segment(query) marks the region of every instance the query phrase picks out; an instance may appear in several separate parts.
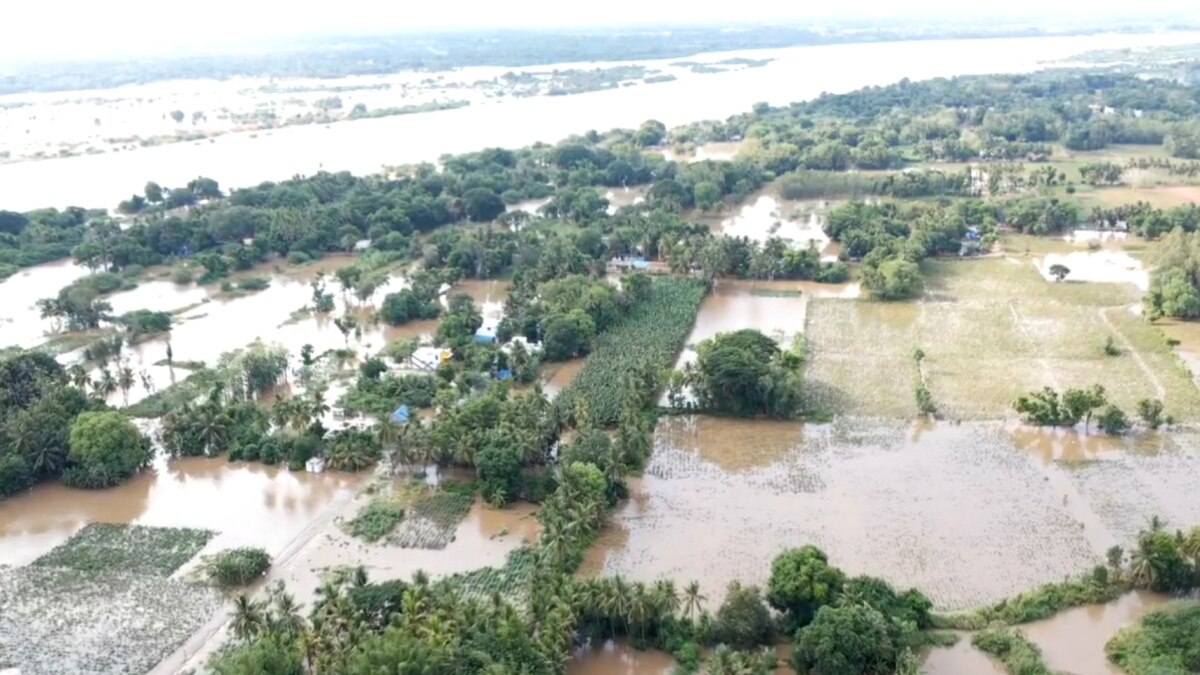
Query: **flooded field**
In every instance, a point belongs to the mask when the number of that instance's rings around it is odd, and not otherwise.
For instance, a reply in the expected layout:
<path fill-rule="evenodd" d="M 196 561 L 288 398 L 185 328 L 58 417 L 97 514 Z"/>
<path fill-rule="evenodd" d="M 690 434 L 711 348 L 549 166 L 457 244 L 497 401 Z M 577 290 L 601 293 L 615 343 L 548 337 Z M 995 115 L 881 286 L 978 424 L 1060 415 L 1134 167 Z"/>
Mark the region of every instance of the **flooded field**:
<path fill-rule="evenodd" d="M 823 229 L 823 219 L 814 208 L 804 208 L 804 204 L 785 200 L 768 192 L 750 198 L 730 216 L 721 220 L 716 228 L 724 235 L 734 237 L 745 237 L 760 244 L 773 237 L 782 239 L 795 249 L 814 247 L 825 255 L 832 242 Z"/>
<path fill-rule="evenodd" d="M 911 356 L 914 346 L 925 351 L 924 371 L 939 413 L 951 419 L 1001 419 L 1012 416 L 1011 403 L 1020 394 L 1046 386 L 1061 388 L 1104 384 L 1110 400 L 1129 412 L 1143 398 L 1162 398 L 1169 412 L 1182 420 L 1194 420 L 1200 412 L 1200 395 L 1189 373 L 1159 330 L 1136 313 L 1140 290 L 1128 283 L 1057 283 L 1044 280 L 1032 260 L 1022 257 L 993 257 L 966 261 L 939 260 L 922 263 L 926 273 L 925 292 L 914 302 L 883 303 L 817 299 L 809 305 L 806 326 L 810 357 L 805 374 L 806 397 L 811 408 L 832 413 L 872 417 L 910 418 L 916 411 L 911 387 L 915 371 Z M 1108 335 L 1122 348 L 1119 357 L 1105 356 L 1102 345 Z"/>
<path fill-rule="evenodd" d="M 807 281 L 758 281 L 720 280 L 709 295 L 705 297 L 692 330 L 686 340 L 684 349 L 675 366 L 695 360 L 695 345 L 720 333 L 749 328 L 754 328 L 775 339 L 785 348 L 790 347 L 793 339 L 804 331 L 807 309 L 813 298 L 833 298 L 850 299 L 858 297 L 861 291 L 858 283 L 838 284 L 823 284 Z"/>
<path fill-rule="evenodd" d="M 922 588 L 942 611 L 974 608 L 1076 573 L 1102 560 L 1106 549 L 1115 543 L 1127 546 L 1153 513 L 1181 525 L 1200 521 L 1200 504 L 1186 498 L 1200 489 L 1200 438 L 1190 433 L 1164 438 L 1145 447 L 1132 438 L 1103 456 L 1104 461 L 1046 463 L 1029 436 L 1015 437 L 1012 429 L 997 423 L 902 425 L 841 420 L 831 425 L 771 425 L 694 417 L 663 418 L 644 477 L 632 483 L 633 498 L 618 508 L 612 523 L 586 557 L 581 575 L 620 574 L 641 582 L 669 576 L 679 583 L 700 579 L 711 609 L 718 605 L 729 580 L 765 584 L 772 558 L 787 547 L 817 544 L 847 573 L 877 575 L 899 586 Z"/>
<path fill-rule="evenodd" d="M 1061 265 L 1071 270 L 1064 282 L 1119 283 L 1131 284 L 1144 292 L 1149 289 L 1149 274 L 1141 262 L 1122 250 L 1099 249 L 1094 251 L 1079 251 L 1062 254 L 1054 253 L 1046 254 L 1037 264 L 1039 271 L 1047 281 L 1055 281 L 1050 269 L 1056 265 Z"/>
<path fill-rule="evenodd" d="M 30 347 L 46 340 L 45 333 L 52 329 L 51 322 L 40 319 L 40 313 L 35 304 L 41 298 L 55 295 L 59 289 L 88 274 L 87 268 L 75 264 L 70 260 L 63 260 L 23 269 L 0 283 L 0 348 L 11 346 Z"/>
<path fill-rule="evenodd" d="M 258 339 L 285 347 L 294 358 L 305 343 L 313 346 L 315 354 L 350 346 L 361 354 L 378 352 L 387 342 L 412 337 L 431 341 L 439 325 L 437 320 L 411 322 L 395 327 L 371 321 L 373 313 L 386 295 L 405 287 L 407 280 L 397 271 L 365 301 L 343 293 L 332 276 L 337 269 L 356 261 L 351 256 L 332 256 L 303 267 L 284 267 L 277 263 L 267 263 L 243 275 L 267 278 L 270 284 L 267 289 L 238 296 L 222 292 L 219 286 L 182 285 L 162 280 L 143 281 L 134 289 L 117 293 L 108 298 L 115 314 L 141 309 L 175 312 L 172 331 L 126 348 L 122 356 L 136 373 L 144 375 L 153 390 L 159 390 L 188 375 L 188 370 L 167 368 L 167 351 L 170 347 L 175 363 L 200 362 L 213 366 L 224 353 L 245 347 Z M 6 322 L 1 340 L 14 336 L 18 345 L 32 346 L 45 341 L 52 322 L 40 319 L 33 303 L 39 298 L 56 293 L 58 286 L 87 273 L 85 269 L 63 262 L 35 267 L 6 281 L 3 289 L 12 291 L 17 303 L 4 302 L 13 331 Z M 442 299 L 444 305 L 451 294 L 466 293 L 474 299 L 487 321 L 499 322 L 510 282 L 465 280 L 458 282 Z M 311 305 L 312 283 L 319 273 L 325 273 L 327 291 L 334 295 L 335 311 L 320 316 L 303 310 Z M 140 376 L 127 394 L 115 392 L 108 401 L 114 406 L 134 403 L 151 393 Z M 359 318 L 359 329 L 343 336 L 333 320 L 347 312 Z M 79 358 L 78 353 L 63 355 L 67 362 Z"/>
<path fill-rule="evenodd" d="M 231 463 L 222 458 L 189 458 L 169 461 L 160 458 L 150 470 L 144 471 L 120 486 L 104 490 L 79 490 L 52 483 L 41 484 L 26 492 L 0 502 L 0 565 L 25 565 L 67 539 L 89 522 L 117 523 L 209 529 L 218 533 L 208 544 L 206 552 L 230 547 L 256 545 L 274 554 L 286 547 L 330 504 L 351 499 L 362 476 L 334 473 L 316 475 L 253 463 Z"/>
<path fill-rule="evenodd" d="M 543 389 L 548 398 L 553 399 L 570 385 L 583 367 L 584 358 L 577 358 L 561 363 L 548 363 L 543 368 Z"/>
<path fill-rule="evenodd" d="M 402 548 L 384 543 L 370 544 L 349 535 L 342 529 L 342 523 L 352 518 L 371 497 L 364 492 L 354 498 L 340 502 L 323 518 L 311 527 L 311 534 L 276 560 L 265 582 L 283 581 L 299 603 L 307 607 L 314 601 L 316 591 L 331 571 L 362 565 L 374 583 L 394 579 L 409 580 L 417 571 L 424 571 L 432 580 L 489 566 L 502 567 L 508 554 L 524 544 L 534 543 L 541 531 L 532 504 L 519 504 L 500 510 L 494 509 L 477 500 L 455 530 L 453 540 L 443 549 Z M 163 675 L 201 666 L 228 636 L 227 617 L 223 615 L 215 618 L 206 631 L 201 632 L 152 672 Z M 402 482 L 410 478 L 396 478 Z"/>

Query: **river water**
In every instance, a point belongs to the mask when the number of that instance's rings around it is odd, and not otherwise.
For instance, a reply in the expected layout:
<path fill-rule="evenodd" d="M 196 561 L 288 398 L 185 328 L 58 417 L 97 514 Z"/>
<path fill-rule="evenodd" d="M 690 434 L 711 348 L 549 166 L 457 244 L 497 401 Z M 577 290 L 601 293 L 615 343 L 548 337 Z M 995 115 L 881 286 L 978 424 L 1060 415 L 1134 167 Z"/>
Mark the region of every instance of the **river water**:
<path fill-rule="evenodd" d="M 216 178 L 226 187 L 241 187 L 323 170 L 378 171 L 384 166 L 435 160 L 444 153 L 460 153 L 492 146 L 519 147 L 538 141 L 555 142 L 575 132 L 635 126 L 648 119 L 658 119 L 669 126 L 702 119 L 722 118 L 748 110 L 756 101 L 784 104 L 830 92 L 842 92 L 901 80 L 998 72 L 1026 72 L 1092 49 L 1198 42 L 1196 33 L 1149 34 L 851 44 L 726 53 L 721 56 L 744 55 L 776 59 L 764 67 L 680 79 L 672 82 L 566 96 L 507 99 L 448 111 L 281 129 L 262 133 L 230 134 L 219 138 L 122 152 L 0 165 L 0 208 L 19 210 L 74 204 L 111 207 L 152 179 L 167 185 L 180 185 L 200 174 Z"/>

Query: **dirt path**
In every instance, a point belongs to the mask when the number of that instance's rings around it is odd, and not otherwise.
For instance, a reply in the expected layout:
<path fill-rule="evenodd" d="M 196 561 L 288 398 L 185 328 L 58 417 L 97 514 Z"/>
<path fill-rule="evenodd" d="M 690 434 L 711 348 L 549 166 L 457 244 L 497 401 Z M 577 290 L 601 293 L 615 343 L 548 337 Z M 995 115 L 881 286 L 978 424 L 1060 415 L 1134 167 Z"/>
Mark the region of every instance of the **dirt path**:
<path fill-rule="evenodd" d="M 225 628 L 229 621 L 233 604 L 232 599 L 227 599 L 216 613 L 182 645 L 162 661 L 146 675 L 173 675 L 188 670 L 201 668 L 212 653 L 218 649 L 226 638 Z M 255 585 L 254 592 L 267 587 L 277 579 L 283 577 L 286 570 L 311 541 L 352 501 L 358 496 L 359 490 L 330 502 L 323 511 L 306 526 L 273 560 L 271 570 L 266 577 Z"/>
<path fill-rule="evenodd" d="M 1105 325 L 1119 341 L 1124 349 L 1130 354 L 1145 376 L 1153 384 L 1158 399 L 1166 403 L 1166 389 L 1131 342 L 1127 338 L 1109 319 L 1107 313 L 1110 308 L 1101 308 L 1097 311 Z"/>

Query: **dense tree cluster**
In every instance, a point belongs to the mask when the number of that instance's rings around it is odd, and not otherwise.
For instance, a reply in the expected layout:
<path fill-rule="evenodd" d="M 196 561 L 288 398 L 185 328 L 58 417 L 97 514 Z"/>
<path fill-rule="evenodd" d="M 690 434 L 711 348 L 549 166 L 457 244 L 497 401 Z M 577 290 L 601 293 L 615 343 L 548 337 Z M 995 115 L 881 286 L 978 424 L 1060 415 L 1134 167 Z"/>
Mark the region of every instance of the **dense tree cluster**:
<path fill-rule="evenodd" d="M 774 340 L 754 329 L 745 329 L 734 332 L 723 333 L 701 343 L 697 348 L 698 357 L 694 367 L 685 370 L 685 382 L 691 386 L 700 408 L 740 416 L 763 416 L 787 418 L 796 414 L 800 405 L 800 376 L 801 356 L 781 349 Z"/>

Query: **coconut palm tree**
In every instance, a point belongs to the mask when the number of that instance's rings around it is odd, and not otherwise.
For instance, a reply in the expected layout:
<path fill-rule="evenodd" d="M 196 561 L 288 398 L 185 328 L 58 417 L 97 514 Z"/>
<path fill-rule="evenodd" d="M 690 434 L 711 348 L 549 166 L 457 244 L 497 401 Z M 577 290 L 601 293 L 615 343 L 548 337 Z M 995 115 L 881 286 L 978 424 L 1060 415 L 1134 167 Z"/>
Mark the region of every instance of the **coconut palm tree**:
<path fill-rule="evenodd" d="M 248 641 L 258 636 L 266 628 L 266 623 L 262 605 L 243 594 L 239 594 L 235 600 L 234 610 L 232 616 L 232 631 L 236 638 L 243 641 Z"/>
<path fill-rule="evenodd" d="M 293 416 L 294 399 L 286 398 L 278 398 L 271 409 L 270 414 L 271 423 L 278 429 L 283 430 L 289 426 L 292 420 Z"/>
<path fill-rule="evenodd" d="M 67 367 L 67 374 L 71 382 L 74 386 L 82 391 L 86 391 L 87 386 L 90 382 L 88 371 L 82 364 L 77 363 Z"/>
<path fill-rule="evenodd" d="M 103 398 L 106 399 L 118 389 L 118 384 L 111 371 L 110 372 L 107 368 L 101 371 L 101 376 L 98 382 L 94 385 L 98 394 Z"/>
<path fill-rule="evenodd" d="M 135 375 L 133 370 L 127 363 L 120 366 L 117 383 L 123 394 L 124 405 L 128 405 L 128 396 L 129 390 L 136 384 Z"/>
<path fill-rule="evenodd" d="M 228 434 L 233 422 L 222 408 L 209 402 L 197 408 L 197 434 L 204 444 L 205 454 L 209 456 L 215 456 L 224 448 L 228 440 Z"/>
<path fill-rule="evenodd" d="M 654 585 L 653 591 L 662 614 L 669 616 L 675 616 L 678 612 L 680 608 L 680 598 L 675 586 L 674 581 L 670 579 L 660 579 Z"/>
<path fill-rule="evenodd" d="M 700 586 L 698 581 L 693 580 L 685 586 L 683 594 L 683 603 L 684 611 L 690 621 L 692 620 L 696 612 L 700 610 L 701 604 L 708 599 L 700 591 Z"/>

